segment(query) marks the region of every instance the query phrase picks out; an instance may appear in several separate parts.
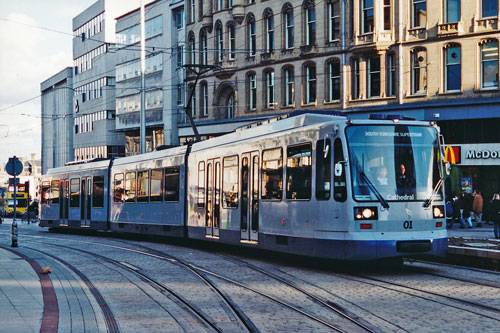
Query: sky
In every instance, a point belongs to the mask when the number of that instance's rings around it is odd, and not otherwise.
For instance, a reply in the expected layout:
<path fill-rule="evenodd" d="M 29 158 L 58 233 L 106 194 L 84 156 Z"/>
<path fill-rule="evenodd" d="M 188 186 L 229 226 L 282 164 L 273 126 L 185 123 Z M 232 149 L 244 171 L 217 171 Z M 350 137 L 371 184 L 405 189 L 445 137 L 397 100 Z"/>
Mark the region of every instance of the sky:
<path fill-rule="evenodd" d="M 41 158 L 41 101 L 40 83 L 69 66 L 73 66 L 72 55 L 72 19 L 95 2 L 97 0 L 0 0 L 0 165 L 5 164 L 12 155 L 30 158 L 32 153 L 36 154 L 37 159 Z"/>

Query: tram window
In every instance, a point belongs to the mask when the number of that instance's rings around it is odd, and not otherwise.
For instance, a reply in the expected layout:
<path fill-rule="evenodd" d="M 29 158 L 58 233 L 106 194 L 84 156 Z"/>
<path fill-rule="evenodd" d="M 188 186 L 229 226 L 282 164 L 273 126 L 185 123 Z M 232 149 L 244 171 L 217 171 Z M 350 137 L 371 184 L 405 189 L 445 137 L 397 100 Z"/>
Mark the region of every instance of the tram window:
<path fill-rule="evenodd" d="M 345 172 L 345 164 L 342 164 L 343 171 L 340 176 L 334 176 L 334 197 L 335 201 L 342 202 L 346 201 L 347 195 L 346 181 Z M 336 138 L 334 142 L 334 165 L 340 162 L 344 162 L 345 160 L 343 151 L 342 146 L 342 142 L 340 138 Z"/>
<path fill-rule="evenodd" d="M 41 204 L 46 204 L 49 202 L 49 198 L 50 182 L 46 181 L 44 181 L 43 183 L 42 181 L 41 194 Z"/>
<path fill-rule="evenodd" d="M 123 179 L 124 177 L 122 173 L 118 174 L 115 174 L 114 179 L 113 201 L 114 202 L 119 203 L 123 202 L 124 194 L 124 188 Z"/>
<path fill-rule="evenodd" d="M 179 201 L 179 167 L 169 167 L 165 169 L 165 201 Z"/>
<path fill-rule="evenodd" d="M 154 202 L 161 201 L 162 201 L 163 174 L 163 170 L 161 169 L 154 169 L 152 170 L 151 171 L 151 184 L 150 189 L 151 193 L 150 197 L 150 201 Z"/>
<path fill-rule="evenodd" d="M 58 204 L 59 202 L 59 180 L 53 180 L 52 182 L 51 180 L 50 194 L 51 204 Z"/>
<path fill-rule="evenodd" d="M 282 199 L 283 183 L 283 175 L 282 148 L 277 148 L 268 150 L 262 152 L 262 199 L 275 199 L 280 200 Z"/>
<path fill-rule="evenodd" d="M 137 174 L 137 202 L 148 202 L 149 192 L 149 171 L 138 171 Z"/>
<path fill-rule="evenodd" d="M 92 203 L 92 207 L 95 208 L 103 208 L 104 206 L 104 176 L 94 176 L 93 179 Z"/>
<path fill-rule="evenodd" d="M 238 156 L 231 156 L 223 159 L 223 208 L 237 208 L 238 206 L 239 180 L 238 182 Z"/>
<path fill-rule="evenodd" d="M 134 172 L 129 172 L 125 173 L 125 202 L 136 202 L 137 187 L 136 186 L 136 173 Z"/>
<path fill-rule="evenodd" d="M 326 200 L 330 199 L 331 191 L 331 173 L 332 169 L 331 160 L 331 143 L 329 139 L 317 141 L 316 148 L 316 184 L 315 182 L 316 190 L 316 200 Z"/>
<path fill-rule="evenodd" d="M 295 146 L 287 147 L 287 173 L 286 196 L 287 199 L 311 199 L 311 180 L 312 178 L 311 143 Z"/>
<path fill-rule="evenodd" d="M 203 161 L 198 163 L 198 193 L 197 204 L 198 208 L 203 208 L 205 205 L 205 162 Z"/>
<path fill-rule="evenodd" d="M 80 199 L 80 179 L 78 178 L 74 178 L 70 180 L 70 207 L 74 208 L 78 208 L 79 207 Z"/>

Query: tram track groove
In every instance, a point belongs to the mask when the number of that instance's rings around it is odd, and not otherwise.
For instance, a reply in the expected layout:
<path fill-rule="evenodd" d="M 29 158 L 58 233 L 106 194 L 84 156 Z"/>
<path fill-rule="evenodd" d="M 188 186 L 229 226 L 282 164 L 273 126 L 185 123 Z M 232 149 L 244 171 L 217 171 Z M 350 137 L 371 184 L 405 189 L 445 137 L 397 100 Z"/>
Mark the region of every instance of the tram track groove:
<path fill-rule="evenodd" d="M 162 293 L 166 292 L 174 297 L 178 301 L 173 303 L 175 303 L 186 311 L 184 306 L 188 308 L 190 313 L 195 314 L 195 317 L 202 323 L 208 324 L 211 328 L 217 332 L 224 332 L 218 325 L 208 318 L 209 316 L 196 306 L 169 288 L 155 280 L 149 276 L 119 261 L 88 251 L 60 244 L 42 242 L 45 244 L 68 249 L 75 251 L 82 252 L 101 259 L 102 260 L 124 269 L 138 276 L 143 281 L 151 285 L 156 290 Z M 172 318 L 177 321 L 175 317 L 166 309 L 156 301 L 153 299 L 157 304 L 170 314 Z M 84 243 L 91 243 L 94 245 L 108 246 L 106 244 L 91 242 L 81 242 Z M 147 294 L 141 287 L 136 286 L 141 290 Z M 179 326 L 183 327 L 182 323 L 178 322 Z M 122 248 L 124 251 L 126 248 Z"/>
<path fill-rule="evenodd" d="M 183 262 L 182 260 L 171 255 L 146 246 L 121 240 L 120 243 L 124 243 L 133 246 L 142 248 L 148 251 L 152 251 L 157 253 L 151 253 L 116 245 L 85 241 L 78 240 L 79 243 L 89 244 L 103 246 L 118 249 L 149 256 L 159 259 L 167 261 L 171 263 L 176 263 L 188 269 L 197 271 L 197 276 L 201 273 L 213 276 L 253 292 L 291 310 L 299 313 L 329 328 L 338 332 L 347 332 L 326 321 L 298 308 L 293 306 L 272 296 L 259 291 L 233 280 L 222 276 L 194 265 Z M 259 331 L 252 322 L 249 331 L 252 332 Z M 42 238 L 41 236 L 32 236 Z M 56 238 L 54 239 L 61 240 L 60 238 Z M 243 313 L 242 311 L 243 316 L 246 317 Z M 125 267 L 129 269 L 131 268 Z M 227 304 L 231 307 L 231 305 Z"/>

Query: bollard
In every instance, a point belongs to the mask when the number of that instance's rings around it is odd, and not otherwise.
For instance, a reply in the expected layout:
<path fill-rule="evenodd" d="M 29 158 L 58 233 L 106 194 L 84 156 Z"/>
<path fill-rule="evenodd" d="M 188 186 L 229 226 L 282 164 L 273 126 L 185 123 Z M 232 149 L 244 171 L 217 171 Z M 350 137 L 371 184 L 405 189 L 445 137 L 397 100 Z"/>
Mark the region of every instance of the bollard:
<path fill-rule="evenodd" d="M 11 247 L 18 247 L 18 227 L 17 223 L 14 218 L 14 220 L 12 224 L 11 231 L 12 240 Z"/>

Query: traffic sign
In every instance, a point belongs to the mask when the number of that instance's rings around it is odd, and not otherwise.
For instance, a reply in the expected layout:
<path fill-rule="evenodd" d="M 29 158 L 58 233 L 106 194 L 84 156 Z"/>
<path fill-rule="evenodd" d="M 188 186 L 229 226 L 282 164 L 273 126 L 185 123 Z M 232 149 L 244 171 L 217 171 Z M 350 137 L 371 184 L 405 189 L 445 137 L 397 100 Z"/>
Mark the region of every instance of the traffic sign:
<path fill-rule="evenodd" d="M 22 173 L 23 167 L 22 163 L 14 156 L 15 157 L 9 158 L 8 164 L 7 162 L 5 169 L 8 174 L 14 176 L 16 176 Z"/>

